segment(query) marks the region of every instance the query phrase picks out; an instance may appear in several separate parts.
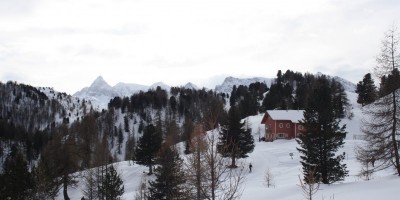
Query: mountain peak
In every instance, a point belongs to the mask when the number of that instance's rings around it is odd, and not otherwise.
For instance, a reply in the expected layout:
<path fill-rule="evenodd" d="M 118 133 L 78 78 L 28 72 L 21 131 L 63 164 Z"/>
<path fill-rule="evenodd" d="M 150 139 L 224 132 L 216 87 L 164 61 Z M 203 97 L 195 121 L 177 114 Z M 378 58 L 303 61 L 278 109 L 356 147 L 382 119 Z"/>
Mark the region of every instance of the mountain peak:
<path fill-rule="evenodd" d="M 159 85 L 162 89 L 163 89 L 167 90 L 168 92 L 171 86 L 168 85 L 162 82 L 157 82 L 153 84 L 148 88 L 156 89 Z"/>
<path fill-rule="evenodd" d="M 189 82 L 183 86 L 184 88 L 189 89 L 196 89 L 197 91 L 198 87 L 196 85 L 191 82 Z"/>
<path fill-rule="evenodd" d="M 91 85 L 90 87 L 92 88 L 105 87 L 111 87 L 104 79 L 102 76 L 98 76 L 95 80 Z"/>

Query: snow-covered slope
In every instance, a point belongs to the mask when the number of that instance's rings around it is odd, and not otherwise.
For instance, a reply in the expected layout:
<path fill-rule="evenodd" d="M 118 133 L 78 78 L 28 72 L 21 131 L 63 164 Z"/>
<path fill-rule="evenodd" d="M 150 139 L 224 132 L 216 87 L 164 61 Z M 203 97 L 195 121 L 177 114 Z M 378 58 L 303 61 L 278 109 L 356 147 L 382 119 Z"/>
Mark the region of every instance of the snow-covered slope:
<path fill-rule="evenodd" d="M 337 76 L 336 76 L 334 77 L 333 78 L 333 79 L 340 83 L 341 83 L 341 84 L 344 88 L 345 91 L 352 92 L 354 93 L 356 89 L 356 84 L 353 83 L 347 80 Z"/>
<path fill-rule="evenodd" d="M 245 159 L 240 159 L 240 161 L 246 163 L 245 167 L 246 178 L 243 184 L 243 192 L 240 199 L 247 200 L 262 200 L 266 199 L 283 200 L 304 199 L 301 188 L 298 186 L 301 173 L 300 155 L 296 148 L 298 145 L 295 140 L 277 140 L 273 142 L 258 142 L 259 132 L 263 132 L 263 128 L 260 124 L 263 115 L 249 116 L 247 119 L 251 128 L 256 142 L 254 151 Z M 345 162 L 349 171 L 349 176 L 342 182 L 329 185 L 321 185 L 321 189 L 315 194 L 313 199 L 329 199 L 352 200 L 356 199 L 371 200 L 381 199 L 390 200 L 398 200 L 398 187 L 400 180 L 397 176 L 393 175 L 393 171 L 390 169 L 376 173 L 371 181 L 365 181 L 358 177 L 360 166 L 355 157 L 354 148 L 359 145 L 363 145 L 361 140 L 354 140 L 350 135 L 346 138 L 344 148 L 340 149 L 338 153 L 346 152 L 346 157 Z M 126 161 L 115 164 L 123 178 L 125 189 L 124 199 L 133 199 L 142 179 L 148 180 L 155 177 L 146 175 L 147 167 L 135 164 L 133 165 Z M 83 182 L 81 181 L 76 188 L 72 188 L 68 189 L 71 199 L 78 199 L 82 197 Z M 352 120 L 347 120 L 348 131 L 356 131 L 359 126 L 359 116 L 355 116 Z M 273 187 L 268 188 L 265 186 L 264 173 L 269 168 L 273 176 Z M 251 162 L 253 166 L 252 172 L 250 173 L 247 166 Z M 289 153 L 294 153 L 293 160 L 289 155 Z M 61 192 L 58 199 L 62 199 Z M 360 134 L 359 131 L 351 134 Z M 354 110 L 359 109 L 355 105 Z M 361 112 L 355 111 L 355 115 Z"/>
<path fill-rule="evenodd" d="M 269 78 L 256 77 L 252 78 L 247 78 L 243 79 L 232 77 L 231 76 L 226 78 L 225 79 L 221 85 L 217 85 L 214 90 L 218 93 L 228 93 L 230 94 L 232 90 L 234 85 L 238 86 L 241 85 L 249 86 L 251 83 L 260 82 L 266 83 L 267 86 L 271 86 L 270 85 L 273 79 Z"/>
<path fill-rule="evenodd" d="M 89 113 L 90 109 L 99 109 L 95 107 L 90 100 L 85 100 L 80 98 L 56 91 L 52 88 L 46 87 L 39 87 L 38 89 L 45 94 L 50 99 L 55 99 L 59 102 L 66 112 L 66 116 L 69 120 L 69 124 L 84 116 L 88 113 Z M 57 124 L 61 124 L 61 123 L 63 119 L 59 116 L 55 120 Z"/>

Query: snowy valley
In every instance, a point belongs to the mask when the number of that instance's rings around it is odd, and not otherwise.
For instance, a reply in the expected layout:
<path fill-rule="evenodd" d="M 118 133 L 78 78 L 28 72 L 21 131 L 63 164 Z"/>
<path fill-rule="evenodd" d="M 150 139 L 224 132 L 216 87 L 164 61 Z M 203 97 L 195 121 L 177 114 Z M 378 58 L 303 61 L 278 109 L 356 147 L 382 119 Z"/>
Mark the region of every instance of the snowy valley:
<path fill-rule="evenodd" d="M 302 170 L 299 157 L 299 152 L 295 149 L 299 146 L 294 139 L 290 140 L 277 140 L 273 142 L 256 141 L 264 127 L 260 124 L 263 114 L 246 117 L 251 126 L 253 136 L 255 139 L 255 148 L 248 158 L 241 159 L 246 175 L 245 181 L 242 186 L 243 192 L 240 199 L 247 200 L 261 200 L 265 199 L 284 200 L 297 200 L 306 199 L 303 195 L 299 180 L 302 175 Z M 346 157 L 344 162 L 347 166 L 349 171 L 349 175 L 344 181 L 328 185 L 321 185 L 319 191 L 314 195 L 313 199 L 324 200 L 352 200 L 356 199 L 371 200 L 381 199 L 390 200 L 398 200 L 397 188 L 400 183 L 400 179 L 395 175 L 394 169 L 389 169 L 372 174 L 372 179 L 368 181 L 359 175 L 361 168 L 360 163 L 356 160 L 355 151 L 356 146 L 363 145 L 363 140 L 359 140 L 354 136 L 363 134 L 360 130 L 360 121 L 362 118 L 361 106 L 356 103 L 356 94 L 352 92 L 347 92 L 348 97 L 353 107 L 352 111 L 354 115 L 352 119 L 343 119 L 341 124 L 346 124 L 348 133 L 345 142 L 344 148 L 340 149 L 339 153 L 346 152 Z M 125 191 L 126 191 L 122 198 L 126 200 L 134 199 L 142 180 L 152 180 L 153 176 L 147 176 L 148 168 L 125 160 L 114 164 L 121 174 L 124 181 Z M 83 183 L 81 178 L 77 188 L 69 188 L 71 199 L 79 199 L 82 195 Z M 266 187 L 265 174 L 267 169 L 271 170 L 272 177 L 272 187 Z M 248 167 L 249 163 L 253 164 L 253 169 L 250 174 Z M 184 147 L 182 143 L 178 145 L 182 152 Z M 60 192 L 59 199 L 63 199 Z M 293 158 L 288 154 L 293 153 Z"/>

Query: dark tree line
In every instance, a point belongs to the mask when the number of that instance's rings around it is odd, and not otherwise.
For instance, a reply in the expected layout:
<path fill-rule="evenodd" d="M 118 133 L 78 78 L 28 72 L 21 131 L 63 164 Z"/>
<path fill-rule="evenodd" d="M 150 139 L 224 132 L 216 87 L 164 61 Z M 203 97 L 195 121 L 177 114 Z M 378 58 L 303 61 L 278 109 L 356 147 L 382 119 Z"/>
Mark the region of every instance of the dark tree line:
<path fill-rule="evenodd" d="M 295 72 L 288 70 L 283 74 L 280 69 L 277 74 L 277 77 L 271 85 L 263 100 L 261 110 L 259 111 L 264 112 L 267 110 L 280 109 L 304 109 L 308 104 L 309 99 L 312 94 L 312 89 L 317 82 L 318 76 L 306 73 L 304 75 L 298 72 Z M 333 108 L 336 116 L 341 118 L 345 117 L 349 103 L 347 96 L 343 87 L 340 83 L 333 78 L 326 77 L 328 81 L 332 88 L 331 93 L 334 103 Z"/>
<path fill-rule="evenodd" d="M 256 83 L 252 83 L 248 86 L 246 86 L 240 85 L 236 87 L 236 84 L 233 88 L 229 98 L 230 106 L 237 106 L 239 110 L 239 114 L 241 118 L 245 118 L 245 117 L 258 114 L 259 110 L 260 110 L 261 104 L 260 102 L 262 101 L 264 97 L 264 93 L 268 91 L 269 89 L 267 85 L 265 83 L 255 82 Z"/>
<path fill-rule="evenodd" d="M 110 100 L 109 105 L 108 103 L 108 108 L 121 109 L 123 113 L 127 111 L 128 112 L 134 112 L 143 114 L 144 113 L 146 108 L 150 108 L 158 110 L 166 107 L 168 100 L 168 98 L 167 91 L 163 90 L 162 88 L 158 86 L 155 90 L 151 89 L 146 92 L 142 91 L 133 95 L 129 97 L 116 97 Z"/>

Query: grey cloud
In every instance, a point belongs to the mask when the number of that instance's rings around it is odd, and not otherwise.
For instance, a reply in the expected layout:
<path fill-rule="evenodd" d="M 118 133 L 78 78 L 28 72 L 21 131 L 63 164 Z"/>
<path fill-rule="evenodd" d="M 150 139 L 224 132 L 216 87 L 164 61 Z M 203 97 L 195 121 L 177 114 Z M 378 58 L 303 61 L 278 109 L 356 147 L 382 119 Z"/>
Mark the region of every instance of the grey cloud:
<path fill-rule="evenodd" d="M 30 13 L 34 8 L 36 5 L 37 1 L 31 0 L 0 0 L 0 16 L 17 15 Z"/>

